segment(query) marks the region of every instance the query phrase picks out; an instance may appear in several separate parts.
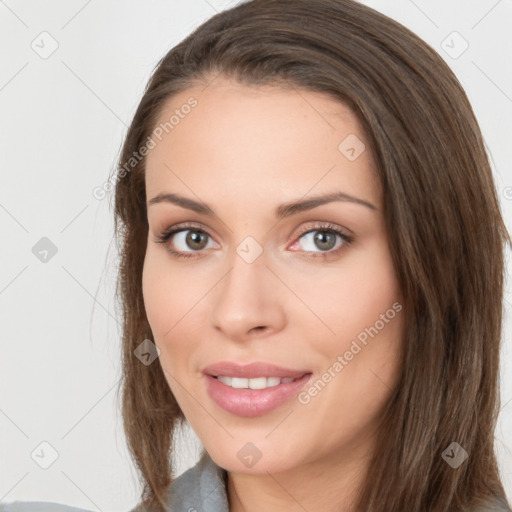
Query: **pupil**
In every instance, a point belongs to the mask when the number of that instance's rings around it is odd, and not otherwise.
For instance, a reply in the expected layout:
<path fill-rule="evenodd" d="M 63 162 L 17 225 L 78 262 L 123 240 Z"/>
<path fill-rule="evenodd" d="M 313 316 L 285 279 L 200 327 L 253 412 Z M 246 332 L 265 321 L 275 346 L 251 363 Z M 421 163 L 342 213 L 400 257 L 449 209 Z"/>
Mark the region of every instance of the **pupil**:
<path fill-rule="evenodd" d="M 333 248 L 335 244 L 335 239 L 333 233 L 331 233 L 323 231 L 319 231 L 315 236 L 314 238 L 317 245 L 320 249 L 323 249 L 328 250 Z M 330 241 L 326 241 L 327 237 L 330 237 Z"/>
<path fill-rule="evenodd" d="M 205 236 L 206 234 L 201 232 L 195 231 L 196 232 L 192 231 L 187 235 L 187 244 L 192 247 L 190 248 L 197 249 L 201 249 L 204 247 L 205 243 L 204 243 L 206 238 Z"/>

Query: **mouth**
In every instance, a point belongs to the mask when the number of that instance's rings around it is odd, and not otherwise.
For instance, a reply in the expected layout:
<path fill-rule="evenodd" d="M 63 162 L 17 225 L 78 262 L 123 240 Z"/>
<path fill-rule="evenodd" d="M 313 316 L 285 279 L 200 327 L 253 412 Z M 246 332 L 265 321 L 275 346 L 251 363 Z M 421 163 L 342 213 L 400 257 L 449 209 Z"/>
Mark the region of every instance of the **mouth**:
<path fill-rule="evenodd" d="M 237 416 L 252 417 L 262 415 L 271 411 L 289 401 L 305 386 L 312 376 L 312 372 L 308 370 L 296 370 L 265 363 L 253 363 L 246 365 L 228 362 L 222 362 L 206 367 L 203 371 L 206 382 L 206 388 L 210 397 L 219 407 Z"/>
<path fill-rule="evenodd" d="M 307 369 L 303 369 L 297 370 L 262 362 L 255 362 L 248 364 L 242 364 L 227 361 L 225 362 L 219 362 L 208 366 L 203 369 L 203 373 L 210 376 L 215 377 L 244 378 L 248 379 L 265 378 L 273 378 L 286 379 L 290 378 L 294 379 L 302 376 L 307 373 L 312 373 Z"/>

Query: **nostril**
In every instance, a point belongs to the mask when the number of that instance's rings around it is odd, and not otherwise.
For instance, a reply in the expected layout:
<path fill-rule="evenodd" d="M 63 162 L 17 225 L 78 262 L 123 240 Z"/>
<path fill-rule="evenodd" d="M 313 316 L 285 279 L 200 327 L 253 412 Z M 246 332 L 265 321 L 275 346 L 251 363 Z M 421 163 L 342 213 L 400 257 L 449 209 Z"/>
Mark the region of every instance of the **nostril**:
<path fill-rule="evenodd" d="M 269 327 L 265 326 L 257 326 L 252 328 L 251 328 L 249 332 L 251 334 L 259 334 L 264 333 L 267 329 Z"/>

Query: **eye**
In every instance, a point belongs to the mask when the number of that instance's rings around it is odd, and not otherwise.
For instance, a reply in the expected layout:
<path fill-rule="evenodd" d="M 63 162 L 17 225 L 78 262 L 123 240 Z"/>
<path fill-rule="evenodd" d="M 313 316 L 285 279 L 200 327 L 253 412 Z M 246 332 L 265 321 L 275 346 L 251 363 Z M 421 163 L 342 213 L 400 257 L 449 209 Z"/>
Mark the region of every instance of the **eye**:
<path fill-rule="evenodd" d="M 191 258 L 196 253 L 204 249 L 209 248 L 208 243 L 209 234 L 201 228 L 194 225 L 183 225 L 176 226 L 159 234 L 155 243 L 167 244 L 167 249 L 173 256 L 178 257 Z M 171 248 L 169 242 L 172 242 L 172 246 L 176 246 L 177 250 Z M 214 247 L 219 247 L 216 243 Z"/>
<path fill-rule="evenodd" d="M 346 246 L 350 245 L 354 241 L 353 237 L 345 233 L 335 226 L 329 223 L 320 225 L 307 227 L 300 233 L 298 240 L 290 247 L 297 247 L 298 245 L 302 247 L 301 251 L 305 252 L 310 257 L 325 257 L 335 255 Z"/>
<path fill-rule="evenodd" d="M 296 241 L 290 248 L 301 246 L 300 252 L 304 252 L 309 257 L 317 257 L 324 258 L 335 255 L 353 242 L 353 237 L 345 233 L 335 226 L 329 223 L 321 223 L 313 226 L 309 226 L 302 230 L 297 237 Z M 166 230 L 157 237 L 156 243 L 165 244 L 173 257 L 182 258 L 189 258 L 197 256 L 205 249 L 212 248 L 207 242 L 213 242 L 213 247 L 218 248 L 218 244 L 212 241 L 209 233 L 197 225 L 181 224 Z"/>

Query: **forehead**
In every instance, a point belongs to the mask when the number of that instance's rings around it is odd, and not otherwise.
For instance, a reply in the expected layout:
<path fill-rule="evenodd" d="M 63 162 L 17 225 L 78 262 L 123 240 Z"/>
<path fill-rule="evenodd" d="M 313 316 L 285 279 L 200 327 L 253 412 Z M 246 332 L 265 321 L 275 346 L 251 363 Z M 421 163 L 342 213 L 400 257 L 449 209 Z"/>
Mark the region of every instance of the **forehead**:
<path fill-rule="evenodd" d="M 152 137 L 155 144 L 147 156 L 146 167 L 146 181 L 147 195 L 159 193 L 166 189 L 174 188 L 205 193 L 222 185 L 224 195 L 231 193 L 242 199 L 250 190 L 253 196 L 264 196 L 280 190 L 281 198 L 289 193 L 291 199 L 303 195 L 314 188 L 314 192 L 331 191 L 333 187 L 379 203 L 380 187 L 364 131 L 356 116 L 349 107 L 323 93 L 275 85 L 249 86 L 220 77 L 209 83 L 193 86 L 170 98 L 160 112 Z"/>

